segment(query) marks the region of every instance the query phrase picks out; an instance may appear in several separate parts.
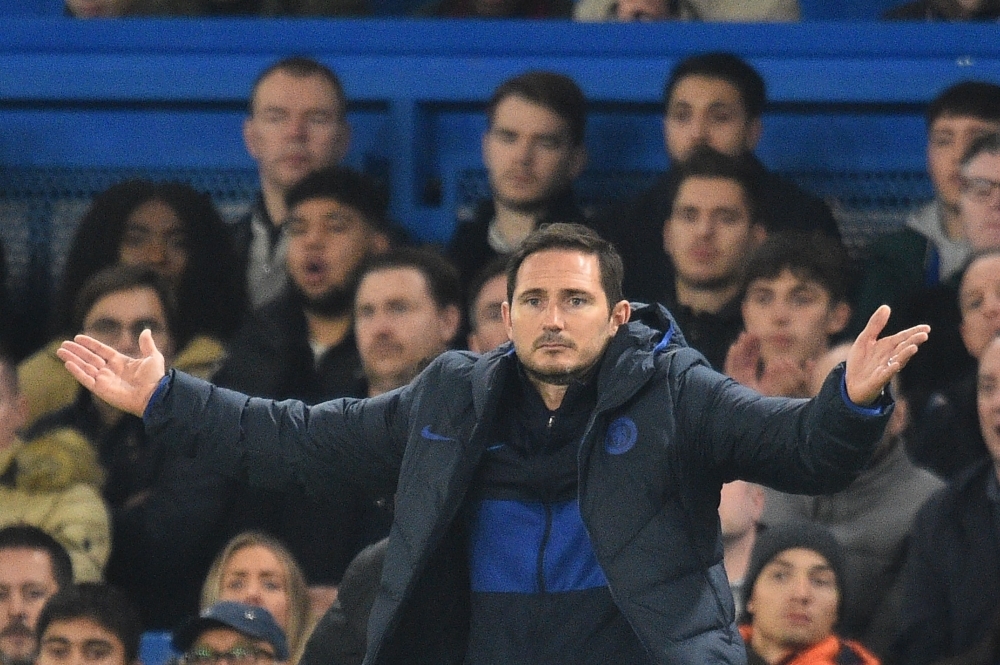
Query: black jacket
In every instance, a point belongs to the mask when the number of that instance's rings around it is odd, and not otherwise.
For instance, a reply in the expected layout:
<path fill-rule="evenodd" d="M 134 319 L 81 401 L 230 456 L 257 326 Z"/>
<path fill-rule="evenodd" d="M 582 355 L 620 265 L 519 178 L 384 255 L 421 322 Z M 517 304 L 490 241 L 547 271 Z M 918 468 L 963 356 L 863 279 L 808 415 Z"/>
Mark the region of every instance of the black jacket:
<path fill-rule="evenodd" d="M 842 369 L 834 371 L 818 397 L 810 401 L 763 397 L 709 369 L 700 355 L 688 349 L 663 308 L 640 308 L 610 342 L 597 375 L 597 405 L 581 441 L 579 461 L 579 509 L 613 597 L 655 663 L 744 663 L 746 657 L 723 564 L 717 509 L 721 484 L 739 477 L 793 492 L 827 493 L 843 488 L 865 463 L 884 426 L 889 409 L 859 410 L 842 398 Z M 469 576 L 463 529 L 467 493 L 487 444 L 506 374 L 517 369 L 517 359 L 509 344 L 481 357 L 461 352 L 444 353 L 407 387 L 367 400 L 338 400 L 314 407 L 249 399 L 176 372 L 146 410 L 150 433 L 212 460 L 213 465 L 272 487 L 298 484 L 321 496 L 345 482 L 362 482 L 385 492 L 396 486 L 396 509 L 379 594 L 370 619 L 368 663 L 462 663 L 468 630 Z"/>
<path fill-rule="evenodd" d="M 903 595 L 901 607 L 901 628 L 897 643 L 899 662 L 908 665 L 932 663 L 943 657 L 957 655 L 971 648 L 986 637 L 993 628 L 993 620 L 1000 608 L 1000 530 L 998 526 L 997 504 L 988 497 L 987 487 L 995 470 L 992 460 L 982 460 L 930 498 L 921 510 L 912 526 L 909 555 L 903 573 Z"/>

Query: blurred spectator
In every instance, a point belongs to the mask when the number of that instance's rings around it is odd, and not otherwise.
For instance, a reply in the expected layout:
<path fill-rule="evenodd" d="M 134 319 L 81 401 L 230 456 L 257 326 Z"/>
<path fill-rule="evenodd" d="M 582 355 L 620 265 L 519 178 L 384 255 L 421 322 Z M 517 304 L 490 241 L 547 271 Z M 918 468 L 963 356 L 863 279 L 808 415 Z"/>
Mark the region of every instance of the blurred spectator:
<path fill-rule="evenodd" d="M 883 14 L 883 18 L 891 20 L 960 21 L 987 21 L 1000 19 L 1000 3 L 996 0 L 917 0 L 894 7 Z"/>
<path fill-rule="evenodd" d="M 222 220 L 208 196 L 180 183 L 155 183 L 144 180 L 130 180 L 115 185 L 97 196 L 78 227 L 67 257 L 55 314 L 54 341 L 22 362 L 17 369 L 29 406 L 29 423 L 50 412 L 71 404 L 81 390 L 54 354 L 61 340 L 78 332 L 79 317 L 73 309 L 83 284 L 99 270 L 117 263 L 150 267 L 167 280 L 174 293 L 178 308 L 174 331 L 175 366 L 206 379 L 217 369 L 223 354 L 222 342 L 235 332 L 245 310 L 244 289 Z"/>
<path fill-rule="evenodd" d="M 583 170 L 587 159 L 584 137 L 586 121 L 586 98 L 574 81 L 564 75 L 543 71 L 532 71 L 507 79 L 494 92 L 487 107 L 488 127 L 482 139 L 482 152 L 493 198 L 479 202 L 471 219 L 460 219 L 448 248 L 448 256 L 458 267 L 463 284 L 469 284 L 479 270 L 495 257 L 510 255 L 530 232 L 546 222 L 584 222 L 584 214 L 573 199 L 572 184 Z"/>
<path fill-rule="evenodd" d="M 404 248 L 371 258 L 361 269 L 354 304 L 356 338 L 368 389 L 368 396 L 375 396 L 406 385 L 432 360 L 450 347 L 458 331 L 461 319 L 461 288 L 456 269 L 442 256 L 430 250 L 413 248 Z"/>
<path fill-rule="evenodd" d="M 272 302 L 254 311 L 230 344 L 228 358 L 214 378 L 215 384 L 259 397 L 278 399 L 298 398 L 312 404 L 343 396 L 363 396 L 366 391 L 352 328 L 352 307 L 358 268 L 367 256 L 385 251 L 389 245 L 387 215 L 388 197 L 370 178 L 344 167 L 330 166 L 311 173 L 287 192 L 288 220 L 283 226 L 287 244 L 286 265 L 290 279 L 284 291 Z"/>
<path fill-rule="evenodd" d="M 903 310 L 903 320 L 917 320 L 931 324 L 935 330 L 935 340 L 922 350 L 922 356 L 902 371 L 903 387 L 914 404 L 914 435 L 908 440 L 910 453 L 918 463 L 946 477 L 951 477 L 965 465 L 985 455 L 975 410 L 975 361 L 994 334 L 1000 331 L 1000 314 L 994 302 L 995 263 L 985 259 L 1000 249 L 1000 135 L 991 132 L 974 140 L 960 160 L 961 190 L 958 199 L 958 211 L 962 232 L 972 256 L 968 263 L 945 282 L 934 287 L 917 291 L 908 307 Z"/>
<path fill-rule="evenodd" d="M 850 328 L 852 332 L 860 331 L 879 304 L 889 304 L 897 313 L 897 318 L 921 289 L 944 283 L 954 277 L 968 257 L 970 251 L 960 213 L 960 203 L 963 187 L 961 160 L 974 141 L 985 134 L 1000 131 L 1000 86 L 980 81 L 966 81 L 947 88 L 930 103 L 926 112 L 928 134 L 927 153 L 928 172 L 934 187 L 935 200 L 908 216 L 905 228 L 877 239 L 867 248 L 864 263 L 866 270 L 858 292 L 854 319 Z M 899 322 L 893 321 L 889 325 L 899 328 Z"/>
<path fill-rule="evenodd" d="M 315 627 L 307 643 L 299 665 L 361 665 L 367 648 L 367 629 L 369 616 L 379 587 L 388 539 L 384 539 L 367 547 L 358 554 L 346 570 L 340 586 L 337 599 Z"/>
<path fill-rule="evenodd" d="M 774 525 L 807 521 L 826 527 L 840 543 L 844 554 L 844 574 L 842 585 L 848 592 L 842 603 L 839 627 L 841 634 L 860 641 L 883 658 L 888 654 L 891 638 L 897 628 L 899 601 L 899 575 L 905 558 L 910 528 L 919 509 L 932 494 L 943 486 L 943 482 L 932 474 L 916 467 L 908 458 L 903 445 L 908 419 L 908 405 L 905 399 L 897 395 L 895 409 L 881 441 L 870 462 L 848 489 L 834 494 L 815 497 L 786 494 L 767 488 L 763 523 L 767 529 Z M 834 347 L 817 362 L 814 368 L 810 395 L 817 393 L 831 370 L 846 359 L 849 347 L 845 344 Z"/>
<path fill-rule="evenodd" d="M 223 660 L 235 665 L 269 665 L 273 663 L 289 663 L 294 665 L 284 633 L 270 613 L 261 607 L 241 602 L 223 601 L 206 608 L 197 616 L 188 618 L 173 634 L 173 648 L 183 653 L 179 660 L 181 665 L 215 665 Z"/>
<path fill-rule="evenodd" d="M 579 0 L 574 7 L 574 18 L 581 21 L 628 20 L 662 20 L 676 18 L 691 20 L 749 22 L 797 21 L 800 17 L 799 0 Z"/>
<path fill-rule="evenodd" d="M 724 564 L 736 607 L 743 607 L 744 579 L 760 524 L 760 519 L 765 507 L 764 487 L 740 480 L 724 484 L 721 490 L 719 510 L 721 533 L 724 552 Z"/>
<path fill-rule="evenodd" d="M 32 665 L 38 646 L 36 630 L 40 613 L 46 601 L 59 590 L 66 588 L 73 583 L 72 563 L 69 554 L 54 538 L 37 527 L 25 525 L 16 525 L 0 529 L 0 660 L 6 665 Z"/>
<path fill-rule="evenodd" d="M 980 356 L 976 396 L 979 422 L 989 457 L 965 469 L 946 487 L 935 494 L 921 509 L 912 527 L 910 548 L 903 574 L 901 626 L 896 645 L 900 662 L 910 665 L 921 665 L 964 652 L 984 640 L 994 627 L 994 618 L 1000 610 L 1000 532 L 996 523 L 1000 499 L 1000 339 L 995 337 Z"/>
<path fill-rule="evenodd" d="M 234 601 L 265 608 L 286 637 L 290 664 L 297 662 L 316 617 L 325 612 L 330 602 L 318 608 L 311 606 L 311 599 L 301 570 L 291 553 L 278 541 L 264 534 L 250 531 L 239 534 L 229 541 L 216 557 L 207 575 L 202 588 L 200 606 L 203 613 L 216 606 L 221 601 Z"/>
<path fill-rule="evenodd" d="M 66 0 L 66 14 L 78 18 L 107 18 L 160 15 L 181 16 L 259 16 L 266 17 L 289 16 L 358 16 L 370 13 L 366 0 Z"/>
<path fill-rule="evenodd" d="M 502 305 L 507 299 L 506 259 L 499 257 L 486 265 L 469 286 L 467 300 L 468 304 L 467 315 L 468 326 L 467 345 L 470 350 L 477 353 L 485 353 L 508 341 L 508 337 L 501 313 Z"/>
<path fill-rule="evenodd" d="M 563 18 L 571 18 L 573 5 L 571 0 L 432 0 L 414 11 L 414 16 L 421 17 L 466 18 L 522 18 L 526 19 Z"/>
<path fill-rule="evenodd" d="M 747 572 L 741 632 L 747 644 L 748 665 L 841 665 L 848 663 L 859 665 L 878 665 L 879 660 L 858 643 L 838 637 L 835 629 L 845 598 L 843 553 L 835 538 L 825 528 L 809 523 L 766 528 L 759 534 Z"/>
<path fill-rule="evenodd" d="M 946 355 L 925 370 L 932 382 L 926 390 L 911 390 L 913 400 L 922 398 L 913 415 L 913 430 L 908 441 L 908 451 L 916 463 L 948 479 L 953 478 L 967 466 L 985 457 L 988 453 L 980 431 L 979 419 L 975 407 L 977 375 L 975 364 L 994 337 L 1000 333 L 1000 247 L 974 254 L 963 274 L 956 299 L 950 291 L 948 301 L 952 305 L 956 300 L 960 319 L 958 330 L 966 359 L 957 360 Z"/>
<path fill-rule="evenodd" d="M 770 231 L 818 229 L 839 240 L 839 232 L 829 207 L 821 200 L 766 169 L 752 154 L 762 134 L 762 115 L 766 102 L 766 86 L 759 73 L 745 61 L 730 53 L 707 53 L 693 56 L 682 61 L 673 69 L 665 85 L 663 114 L 663 133 L 672 169 L 659 177 L 652 187 L 632 202 L 614 209 L 594 222 L 595 228 L 618 248 L 625 262 L 625 293 L 629 298 L 646 302 L 658 300 L 670 287 L 673 271 L 669 258 L 659 251 L 663 221 L 670 216 L 678 186 L 679 166 L 700 147 L 707 146 L 726 155 L 747 160 L 759 203 L 758 220 Z"/>
<path fill-rule="evenodd" d="M 138 614 L 125 596 L 117 589 L 106 584 L 82 583 L 63 588 L 46 603 L 38 622 L 39 652 L 34 665 L 61 665 L 85 663 L 92 665 L 140 665 L 139 651 L 142 629 Z"/>
<path fill-rule="evenodd" d="M 700 148 L 680 168 L 676 175 L 677 191 L 671 212 L 661 224 L 661 248 L 674 267 L 673 282 L 653 298 L 670 309 L 690 345 L 702 353 L 715 368 L 722 368 L 727 351 L 742 327 L 739 299 L 746 264 L 753 249 L 765 239 L 766 230 L 759 217 L 760 210 L 752 176 L 742 160 L 724 155 L 709 148 Z"/>
<path fill-rule="evenodd" d="M 280 231 L 288 212 L 286 197 L 290 189 L 312 171 L 339 163 L 347 153 L 351 136 L 351 129 L 346 116 L 347 102 L 343 87 L 337 75 L 323 64 L 309 58 L 291 57 L 272 64 L 258 76 L 251 90 L 248 115 L 243 124 L 243 137 L 246 148 L 257 164 L 261 190 L 251 209 L 231 226 L 252 307 L 259 307 L 277 298 L 286 286 L 285 257 L 288 239 Z"/>
<path fill-rule="evenodd" d="M 285 196 L 290 212 L 283 226 L 287 242 L 286 266 L 290 278 L 284 291 L 273 301 L 254 311 L 229 346 L 228 359 L 213 379 L 216 385 L 271 399 L 298 399 L 314 404 L 339 397 L 362 397 L 368 392 L 353 328 L 352 304 L 359 267 L 365 258 L 388 249 L 387 195 L 370 179 L 345 167 L 331 166 L 313 172 L 292 186 Z M 233 523 L 235 530 L 254 529 L 268 532 L 286 543 L 304 570 L 313 593 L 330 595 L 353 556 L 365 545 L 386 535 L 389 515 L 360 490 L 348 485 L 321 500 L 294 489 L 286 492 L 244 487 L 234 506 Z"/>
<path fill-rule="evenodd" d="M 744 331 L 727 354 L 724 373 L 768 396 L 801 397 L 812 396 L 811 385 L 813 366 L 847 324 L 851 310 L 847 300 L 849 276 L 847 256 L 840 244 L 817 233 L 786 232 L 771 235 L 752 253 L 747 266 L 741 308 Z"/>
<path fill-rule="evenodd" d="M 38 527 L 60 542 L 68 551 L 73 561 L 74 576 L 77 581 L 101 581 L 111 546 L 110 518 L 100 494 L 103 472 L 89 443 L 77 433 L 62 429 L 23 443 L 16 433 L 25 424 L 27 409 L 26 401 L 20 393 L 14 365 L 0 351 L 0 527 L 22 524 Z"/>
<path fill-rule="evenodd" d="M 113 534 L 112 553 L 106 569 L 106 579 L 128 593 L 142 613 L 148 628 L 169 628 L 195 605 L 204 572 L 225 535 L 220 527 L 228 513 L 234 483 L 204 469 L 202 462 L 167 451 L 162 442 L 147 436 L 142 419 L 122 412 L 82 390 L 74 403 L 39 420 L 26 435 L 29 439 L 60 428 L 70 428 L 85 436 L 96 451 L 107 476 L 103 494 L 112 514 Z M 139 333 L 148 329 L 170 365 L 174 346 L 176 318 L 173 295 L 163 278 L 151 269 L 116 265 L 102 270 L 85 282 L 78 293 L 73 330 L 88 334 L 123 353 L 137 355 Z"/>

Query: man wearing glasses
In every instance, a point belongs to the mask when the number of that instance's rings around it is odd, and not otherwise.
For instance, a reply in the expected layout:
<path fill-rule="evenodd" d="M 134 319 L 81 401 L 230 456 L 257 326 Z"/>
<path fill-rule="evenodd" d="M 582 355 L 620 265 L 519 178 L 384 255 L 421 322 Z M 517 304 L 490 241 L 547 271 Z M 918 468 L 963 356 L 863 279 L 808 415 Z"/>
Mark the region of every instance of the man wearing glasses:
<path fill-rule="evenodd" d="M 268 611 L 264 608 L 233 601 L 222 601 L 211 606 L 202 612 L 200 616 L 189 619 L 173 634 L 174 649 L 183 653 L 179 660 L 179 665 L 269 665 L 273 663 L 287 661 L 289 654 L 285 635 Z"/>
<path fill-rule="evenodd" d="M 213 553 L 219 549 L 227 536 L 221 529 L 234 483 L 206 470 L 202 463 L 168 454 L 163 446 L 146 437 L 141 419 L 125 413 L 82 390 L 73 404 L 41 419 L 27 434 L 29 439 L 62 427 L 79 433 L 92 444 L 106 473 L 102 494 L 112 516 L 113 545 L 104 578 L 122 589 L 140 610 L 146 628 L 171 628 L 194 606 Z M 146 329 L 172 359 L 174 349 L 175 303 L 170 287 L 152 269 L 117 265 L 104 269 L 89 279 L 81 289 L 74 307 L 74 328 L 128 354 L 138 352 L 136 337 Z"/>

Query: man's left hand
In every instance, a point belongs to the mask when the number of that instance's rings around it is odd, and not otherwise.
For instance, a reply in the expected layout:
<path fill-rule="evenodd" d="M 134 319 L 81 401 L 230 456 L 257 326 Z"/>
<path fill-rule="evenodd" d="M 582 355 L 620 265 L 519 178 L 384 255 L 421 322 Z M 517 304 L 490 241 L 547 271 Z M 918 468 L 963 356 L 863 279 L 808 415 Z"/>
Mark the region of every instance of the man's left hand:
<path fill-rule="evenodd" d="M 886 305 L 882 305 L 874 313 L 849 350 L 846 365 L 846 385 L 848 397 L 855 405 L 868 406 L 876 401 L 893 376 L 898 373 L 917 352 L 919 346 L 927 340 L 930 330 L 929 325 L 921 324 L 883 338 L 878 337 L 888 321 L 891 309 Z"/>

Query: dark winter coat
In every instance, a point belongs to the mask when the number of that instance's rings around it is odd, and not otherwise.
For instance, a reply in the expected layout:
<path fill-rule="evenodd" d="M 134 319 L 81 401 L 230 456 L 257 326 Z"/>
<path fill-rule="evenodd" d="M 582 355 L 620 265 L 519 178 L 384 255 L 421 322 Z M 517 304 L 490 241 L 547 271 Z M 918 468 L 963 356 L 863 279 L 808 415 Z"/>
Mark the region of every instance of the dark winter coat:
<path fill-rule="evenodd" d="M 640 308 L 611 341 L 597 373 L 597 405 L 580 443 L 578 491 L 581 516 L 616 603 L 655 663 L 744 663 L 746 657 L 722 560 L 717 509 L 721 484 L 739 477 L 791 492 L 829 493 L 845 487 L 868 458 L 883 429 L 889 408 L 860 409 L 844 399 L 842 368 L 834 371 L 818 397 L 811 401 L 763 397 L 709 369 L 700 355 L 688 349 L 663 308 Z M 466 497 L 495 421 L 500 389 L 519 362 L 508 344 L 484 356 L 452 351 L 441 356 L 407 387 L 367 400 L 338 400 L 313 407 L 251 399 L 175 373 L 151 402 L 145 417 L 149 431 L 254 482 L 280 487 L 294 482 L 321 496 L 344 482 L 363 482 L 382 491 L 396 487 L 396 510 L 379 594 L 370 618 L 368 663 L 463 663 L 469 617 L 468 555 L 464 545 Z"/>

